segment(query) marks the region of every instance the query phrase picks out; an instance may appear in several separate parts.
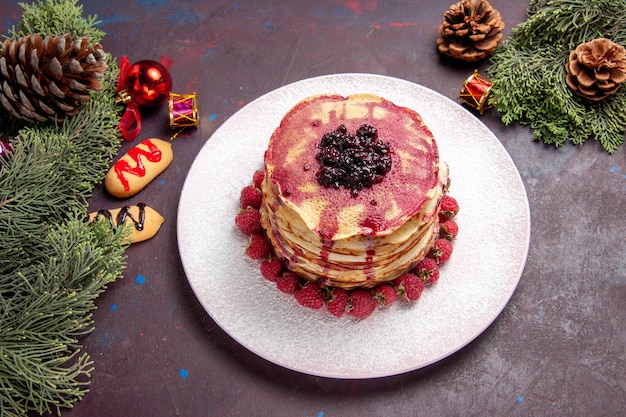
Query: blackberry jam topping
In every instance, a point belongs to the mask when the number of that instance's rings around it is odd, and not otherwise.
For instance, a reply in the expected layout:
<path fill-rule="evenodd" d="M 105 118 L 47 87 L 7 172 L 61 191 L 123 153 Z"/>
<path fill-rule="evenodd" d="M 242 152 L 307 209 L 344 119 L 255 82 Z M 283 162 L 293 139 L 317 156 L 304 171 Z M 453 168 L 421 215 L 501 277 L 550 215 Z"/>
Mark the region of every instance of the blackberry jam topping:
<path fill-rule="evenodd" d="M 391 168 L 390 145 L 379 140 L 376 128 L 367 124 L 360 125 L 355 134 L 348 132 L 346 127 L 342 124 L 333 131 L 323 135 L 318 146 L 319 150 L 315 158 L 320 164 L 320 168 L 317 174 L 317 180 L 323 186 L 337 189 L 343 186 L 350 190 L 351 194 L 356 197 L 361 189 L 369 187 L 382 181 Z"/>

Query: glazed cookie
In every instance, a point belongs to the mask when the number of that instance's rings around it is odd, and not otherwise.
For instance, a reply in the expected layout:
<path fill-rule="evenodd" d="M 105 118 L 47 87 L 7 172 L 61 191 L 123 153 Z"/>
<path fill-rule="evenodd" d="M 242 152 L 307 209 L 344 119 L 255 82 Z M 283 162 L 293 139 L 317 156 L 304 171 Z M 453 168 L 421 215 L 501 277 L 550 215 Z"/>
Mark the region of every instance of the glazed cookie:
<path fill-rule="evenodd" d="M 124 225 L 132 225 L 132 230 L 128 240 L 131 244 L 149 239 L 157 233 L 164 220 L 164 218 L 155 210 L 147 206 L 143 203 L 138 203 L 137 205 L 129 206 L 108 210 L 100 210 L 89 214 L 89 218 L 92 222 L 99 218 L 105 218 L 109 220 L 114 228 Z"/>
<path fill-rule="evenodd" d="M 172 147 L 170 143 L 156 138 L 151 138 L 143 141 L 132 148 L 113 165 L 106 174 L 104 183 L 107 190 L 111 195 L 121 198 L 127 198 L 136 194 L 168 167 L 173 159 Z"/>

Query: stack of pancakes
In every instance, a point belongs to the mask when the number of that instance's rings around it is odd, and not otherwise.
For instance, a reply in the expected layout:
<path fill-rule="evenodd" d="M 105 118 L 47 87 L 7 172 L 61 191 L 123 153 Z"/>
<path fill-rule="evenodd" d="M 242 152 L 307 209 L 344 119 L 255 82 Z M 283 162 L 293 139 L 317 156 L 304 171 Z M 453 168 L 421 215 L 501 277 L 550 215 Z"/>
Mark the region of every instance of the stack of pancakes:
<path fill-rule="evenodd" d="M 279 258 L 284 260 L 288 268 L 304 278 L 322 285 L 347 289 L 369 288 L 394 279 L 411 268 L 427 254 L 439 231 L 438 213 L 440 200 L 448 177 L 447 165 L 439 161 L 437 146 L 432 134 L 415 111 L 394 104 L 380 97 L 368 94 L 356 94 L 346 97 L 335 95 L 320 95 L 307 98 L 296 105 L 287 113 L 273 134 L 265 154 L 265 176 L 263 184 L 262 224 Z M 349 132 L 355 132 L 363 123 L 377 128 L 378 139 L 390 144 L 392 162 L 391 169 L 380 183 L 361 189 L 357 195 L 343 187 L 335 188 L 322 186 L 316 179 L 320 165 L 316 158 L 322 136 L 343 124 Z"/>

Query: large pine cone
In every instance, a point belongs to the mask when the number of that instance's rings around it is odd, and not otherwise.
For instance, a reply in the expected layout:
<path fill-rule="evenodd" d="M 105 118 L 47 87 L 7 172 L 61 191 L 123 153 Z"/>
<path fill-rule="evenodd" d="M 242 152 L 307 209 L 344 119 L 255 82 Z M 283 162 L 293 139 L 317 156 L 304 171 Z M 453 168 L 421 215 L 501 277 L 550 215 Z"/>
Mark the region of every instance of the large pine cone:
<path fill-rule="evenodd" d="M 70 35 L 54 37 L 49 36 L 44 39 L 38 34 L 33 34 L 14 41 L 6 40 L 0 52 L 0 102 L 13 116 L 30 122 L 56 119 L 63 120 L 66 115 L 75 115 L 79 110 L 79 105 L 90 98 L 89 89 L 99 90 L 103 87 L 99 80 L 107 67 L 105 54 L 101 46 L 97 44 L 90 48 L 88 39 L 83 37 L 73 42 Z"/>
<path fill-rule="evenodd" d="M 481 60 L 493 53 L 502 39 L 502 31 L 505 25 L 499 12 L 492 7 L 487 0 L 464 0 L 450 6 L 444 14 L 443 21 L 439 29 L 440 36 L 437 40 L 438 49 L 440 53 L 469 62 L 473 62 Z"/>
<path fill-rule="evenodd" d="M 579 45 L 569 54 L 569 60 L 566 64 L 566 83 L 575 93 L 589 100 L 598 101 L 616 92 L 626 80 L 626 49 L 606 38 L 599 38 Z"/>

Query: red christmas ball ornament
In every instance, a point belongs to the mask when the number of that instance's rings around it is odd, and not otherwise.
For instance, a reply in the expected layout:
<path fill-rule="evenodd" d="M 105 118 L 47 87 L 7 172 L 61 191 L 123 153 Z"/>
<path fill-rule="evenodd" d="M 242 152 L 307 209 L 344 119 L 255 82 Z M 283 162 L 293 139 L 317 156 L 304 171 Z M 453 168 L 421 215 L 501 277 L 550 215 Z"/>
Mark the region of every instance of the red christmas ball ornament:
<path fill-rule="evenodd" d="M 172 89 L 172 80 L 168 70 L 161 63 L 151 60 L 143 60 L 137 62 L 129 67 L 125 76 L 124 85 L 127 92 L 135 103 L 140 106 L 148 106 L 153 107 L 159 105 L 167 100 Z"/>
<path fill-rule="evenodd" d="M 3 164 L 3 160 L 7 158 L 9 154 L 13 152 L 13 150 L 9 142 L 2 138 L 0 138 L 0 168 L 1 168 Z"/>

